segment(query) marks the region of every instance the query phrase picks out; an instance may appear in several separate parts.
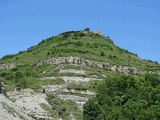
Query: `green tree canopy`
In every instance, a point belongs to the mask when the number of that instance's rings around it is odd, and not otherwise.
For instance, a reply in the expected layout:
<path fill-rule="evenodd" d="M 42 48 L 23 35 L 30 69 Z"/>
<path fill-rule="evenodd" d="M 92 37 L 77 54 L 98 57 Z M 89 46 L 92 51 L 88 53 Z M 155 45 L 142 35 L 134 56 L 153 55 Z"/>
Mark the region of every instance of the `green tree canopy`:
<path fill-rule="evenodd" d="M 160 85 L 158 84 L 160 79 L 156 76 L 150 74 L 146 74 L 145 77 L 137 79 L 131 76 L 124 76 L 126 75 L 106 79 L 105 83 L 100 85 L 99 84 L 98 91 L 96 97 L 88 101 L 84 106 L 84 115 L 83 119 L 86 120 L 152 120 L 156 120 L 160 119 Z"/>

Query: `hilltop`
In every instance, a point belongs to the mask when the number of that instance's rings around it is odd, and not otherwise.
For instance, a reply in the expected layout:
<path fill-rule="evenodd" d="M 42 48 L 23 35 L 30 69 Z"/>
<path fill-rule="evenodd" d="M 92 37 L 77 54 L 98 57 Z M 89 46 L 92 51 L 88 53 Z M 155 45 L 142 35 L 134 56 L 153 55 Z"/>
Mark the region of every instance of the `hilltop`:
<path fill-rule="evenodd" d="M 132 53 L 115 45 L 113 41 L 110 37 L 106 37 L 99 32 L 91 32 L 88 28 L 84 30 L 75 31 L 71 31 L 65 32 L 55 36 L 50 37 L 42 41 L 36 45 L 29 48 L 25 51 L 21 51 L 17 54 L 4 56 L 0 61 L 0 80 L 4 83 L 4 87 L 7 92 L 6 98 L 4 95 L 1 95 L 0 107 L 3 112 L 9 119 L 10 116 L 13 120 L 20 119 L 62 119 L 66 120 L 70 119 L 75 120 L 75 119 L 79 120 L 82 119 L 83 109 L 83 105 L 91 98 L 96 96 L 97 89 L 97 85 L 102 84 L 104 80 L 110 77 L 122 75 L 130 75 L 138 79 L 139 78 L 147 73 L 150 73 L 156 75 L 160 75 L 160 65 L 156 62 L 151 61 L 143 60 L 137 56 L 137 54 Z M 4 116 L 0 114 L 0 118 Z M 5 112 L 8 111 L 9 113 Z"/>
<path fill-rule="evenodd" d="M 62 57 L 75 56 L 97 61 L 105 62 L 118 65 L 129 66 L 135 67 L 141 70 L 158 70 L 159 66 L 157 62 L 153 62 L 149 60 L 143 60 L 138 57 L 137 54 L 132 53 L 127 50 L 123 49 L 119 47 L 114 44 L 113 40 L 111 40 L 109 36 L 106 37 L 97 32 L 96 33 L 84 30 L 80 31 L 70 31 L 62 33 L 56 36 L 51 37 L 41 41 L 38 45 L 33 46 L 29 48 L 25 51 L 20 51 L 18 54 L 14 55 L 7 55 L 3 57 L 0 61 L 1 64 L 6 63 L 12 63 L 17 65 L 28 64 L 35 64 L 39 62 L 37 61 L 44 60 L 54 57 Z"/>

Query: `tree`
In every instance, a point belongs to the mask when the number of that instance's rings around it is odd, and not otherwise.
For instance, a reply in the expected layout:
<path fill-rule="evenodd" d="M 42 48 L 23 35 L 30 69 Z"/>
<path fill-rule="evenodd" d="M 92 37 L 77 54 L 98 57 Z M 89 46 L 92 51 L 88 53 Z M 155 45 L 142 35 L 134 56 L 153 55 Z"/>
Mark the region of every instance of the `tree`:
<path fill-rule="evenodd" d="M 90 28 L 86 28 L 83 30 L 89 32 L 90 30 Z"/>
<path fill-rule="evenodd" d="M 102 112 L 99 105 L 95 99 L 92 99 L 88 101 L 87 104 L 84 105 L 84 109 L 83 114 L 84 112 L 83 120 L 104 120 L 102 118 L 104 117 L 101 117 L 101 112 Z"/>
<path fill-rule="evenodd" d="M 101 52 L 101 56 L 105 56 L 104 52 L 102 50 Z"/>
<path fill-rule="evenodd" d="M 105 83 L 102 84 L 98 86 L 98 91 L 96 97 L 88 101 L 84 106 L 84 113 L 83 111 L 84 116 L 83 119 L 86 120 L 148 120 L 152 119 L 155 120 L 160 119 L 160 112 L 159 114 L 160 106 L 160 85 L 156 84 L 153 84 L 153 80 L 155 83 L 155 80 L 159 82 L 160 78 L 157 77 L 153 75 L 148 75 L 148 74 L 143 77 L 137 79 L 131 76 L 126 76 L 124 75 L 116 77 L 106 79 Z"/>

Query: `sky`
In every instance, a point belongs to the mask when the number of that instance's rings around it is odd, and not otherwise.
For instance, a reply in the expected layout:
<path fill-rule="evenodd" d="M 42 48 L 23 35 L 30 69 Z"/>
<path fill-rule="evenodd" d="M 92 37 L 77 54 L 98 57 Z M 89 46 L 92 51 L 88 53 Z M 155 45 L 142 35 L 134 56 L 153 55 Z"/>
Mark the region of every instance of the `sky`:
<path fill-rule="evenodd" d="M 160 62 L 160 57 L 159 53 L 160 49 L 160 0 L 0 0 L 0 58 L 6 55 L 11 54 L 15 54 L 37 44 L 44 39 L 49 37 L 54 36 L 63 32 L 75 30 L 82 30 L 88 27 L 93 31 L 98 30 L 102 32 L 104 36 L 109 36 L 113 40 L 116 45 L 138 55 L 142 59 L 150 60 Z"/>

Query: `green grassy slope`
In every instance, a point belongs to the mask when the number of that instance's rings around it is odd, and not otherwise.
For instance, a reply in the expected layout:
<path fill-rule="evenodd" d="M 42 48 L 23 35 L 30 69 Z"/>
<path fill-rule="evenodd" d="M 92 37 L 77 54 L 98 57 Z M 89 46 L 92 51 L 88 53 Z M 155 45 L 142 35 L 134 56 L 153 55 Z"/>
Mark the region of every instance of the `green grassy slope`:
<path fill-rule="evenodd" d="M 39 61 L 41 60 L 45 60 L 53 57 L 66 56 L 73 56 L 86 58 L 91 60 L 100 61 L 106 62 L 118 65 L 122 65 L 131 66 L 138 68 L 140 70 L 160 70 L 160 66 L 156 62 L 141 60 L 137 55 L 130 52 L 115 45 L 114 45 L 113 41 L 109 38 L 101 35 L 90 32 L 84 31 L 72 31 L 64 33 L 63 33 L 57 36 L 54 36 L 42 41 L 38 45 L 30 47 L 27 51 L 22 51 L 15 55 L 8 55 L 3 57 L 0 61 L 0 63 L 15 63 L 19 65 L 24 65 L 26 64 L 31 65 L 35 64 Z"/>
<path fill-rule="evenodd" d="M 137 55 L 130 52 L 115 45 L 112 40 L 108 37 L 91 32 L 85 31 L 70 31 L 45 39 L 47 40 L 42 40 L 38 45 L 30 47 L 27 51 L 22 51 L 15 55 L 9 55 L 5 56 L 1 59 L 0 60 L 0 64 L 5 64 L 12 63 L 17 65 L 17 67 L 13 69 L 7 70 L 0 70 L 0 76 L 2 80 L 6 83 L 9 90 L 10 90 L 14 89 L 15 85 L 20 85 L 24 84 L 25 85 L 21 87 L 30 87 L 35 89 L 40 88 L 41 85 L 49 83 L 52 84 L 57 84 L 57 82 L 48 81 L 46 82 L 41 81 L 37 81 L 37 78 L 51 76 L 62 76 L 55 70 L 54 70 L 57 66 L 58 65 L 51 66 L 45 65 L 37 67 L 36 65 L 39 61 L 44 60 L 55 57 L 63 57 L 72 56 L 86 58 L 90 60 L 99 61 L 105 62 L 118 65 L 122 65 L 135 67 L 140 70 L 147 71 L 147 70 L 151 71 L 160 70 L 160 67 L 157 62 L 156 62 L 141 60 Z M 103 71 L 96 69 L 98 68 L 92 68 L 91 65 L 89 70 L 88 68 L 88 77 L 94 70 L 94 74 L 98 74 L 100 77 L 102 73 L 106 75 L 107 71 Z M 43 74 L 43 71 L 52 71 L 45 74 Z M 116 73 L 109 72 L 108 70 L 108 75 L 114 74 Z M 74 76 L 74 74 L 71 75 Z M 60 83 L 62 82 L 61 80 Z M 37 84 L 34 83 L 39 83 Z"/>

